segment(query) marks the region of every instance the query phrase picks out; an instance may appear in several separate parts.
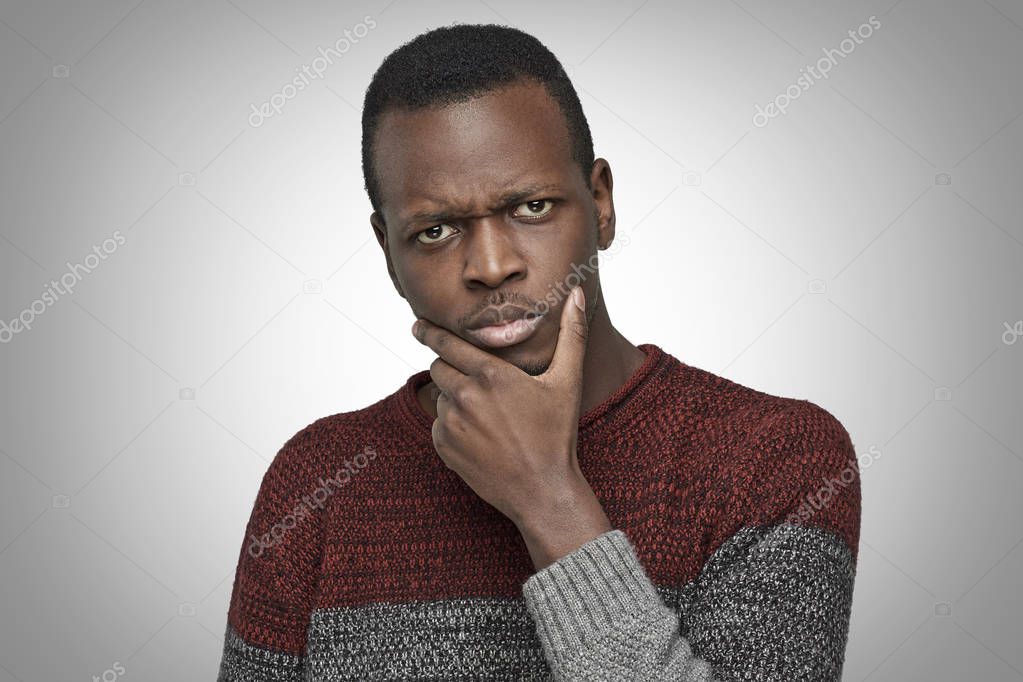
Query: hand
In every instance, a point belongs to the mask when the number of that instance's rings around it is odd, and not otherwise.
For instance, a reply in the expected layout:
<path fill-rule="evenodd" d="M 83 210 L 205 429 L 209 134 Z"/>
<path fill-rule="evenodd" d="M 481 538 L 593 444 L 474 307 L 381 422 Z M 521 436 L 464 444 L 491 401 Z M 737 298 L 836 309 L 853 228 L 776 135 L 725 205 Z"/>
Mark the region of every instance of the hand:
<path fill-rule="evenodd" d="M 534 377 L 427 320 L 418 320 L 412 331 L 417 339 L 439 354 L 430 369 L 432 379 L 440 391 L 432 434 L 436 453 L 482 498 L 514 522 L 526 539 L 535 563 L 551 561 L 611 527 L 577 464 L 576 449 L 582 387 L 582 374 L 588 331 L 582 290 L 578 286 L 579 305 L 573 304 L 571 295 L 562 308 L 561 325 L 553 358 L 546 373 Z"/>

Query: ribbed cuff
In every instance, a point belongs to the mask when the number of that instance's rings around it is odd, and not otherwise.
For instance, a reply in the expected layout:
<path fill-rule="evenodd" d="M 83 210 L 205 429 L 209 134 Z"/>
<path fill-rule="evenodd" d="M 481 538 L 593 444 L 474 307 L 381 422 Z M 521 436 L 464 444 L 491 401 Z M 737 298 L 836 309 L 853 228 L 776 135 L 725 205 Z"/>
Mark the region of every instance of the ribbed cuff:
<path fill-rule="evenodd" d="M 536 624 L 539 636 L 549 656 L 563 659 L 579 648 L 611 631 L 626 629 L 637 621 L 653 617 L 666 607 L 649 579 L 624 531 L 614 529 L 595 538 L 531 576 L 524 584 L 523 593 L 527 608 Z"/>

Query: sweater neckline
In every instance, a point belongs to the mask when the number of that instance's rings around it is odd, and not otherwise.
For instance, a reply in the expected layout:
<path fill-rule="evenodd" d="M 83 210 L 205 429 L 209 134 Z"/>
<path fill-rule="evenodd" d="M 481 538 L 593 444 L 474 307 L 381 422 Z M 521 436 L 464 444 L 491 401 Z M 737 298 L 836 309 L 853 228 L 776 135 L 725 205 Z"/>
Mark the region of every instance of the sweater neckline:
<path fill-rule="evenodd" d="M 600 425 L 602 419 L 623 403 L 635 400 L 651 385 L 650 378 L 658 367 L 670 357 L 657 344 L 645 343 L 636 346 L 647 355 L 642 363 L 625 382 L 598 404 L 580 416 L 578 431 L 579 437 Z M 423 370 L 410 376 L 397 394 L 398 408 L 405 424 L 418 434 L 432 441 L 432 426 L 434 418 L 427 413 L 418 400 L 417 393 L 420 387 L 431 381 L 429 370 Z"/>

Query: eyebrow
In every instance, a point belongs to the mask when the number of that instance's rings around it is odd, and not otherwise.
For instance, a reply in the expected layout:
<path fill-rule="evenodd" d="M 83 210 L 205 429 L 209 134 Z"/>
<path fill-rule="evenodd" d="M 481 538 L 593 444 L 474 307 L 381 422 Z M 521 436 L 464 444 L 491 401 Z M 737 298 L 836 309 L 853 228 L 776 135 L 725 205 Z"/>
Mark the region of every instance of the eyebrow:
<path fill-rule="evenodd" d="M 536 184 L 509 191 L 499 196 L 491 210 L 496 211 L 521 203 L 530 196 L 543 192 L 560 192 L 560 187 L 556 184 Z M 437 211 L 422 211 L 411 214 L 404 218 L 400 222 L 403 232 L 408 232 L 417 224 L 429 224 L 434 225 L 450 221 L 461 217 L 458 213 L 449 209 Z"/>

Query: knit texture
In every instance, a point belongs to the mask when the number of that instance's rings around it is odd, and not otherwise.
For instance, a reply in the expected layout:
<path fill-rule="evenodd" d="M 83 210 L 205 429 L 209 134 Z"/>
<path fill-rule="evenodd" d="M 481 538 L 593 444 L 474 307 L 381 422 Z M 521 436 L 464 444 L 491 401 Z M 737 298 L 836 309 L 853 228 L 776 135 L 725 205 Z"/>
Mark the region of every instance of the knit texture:
<path fill-rule="evenodd" d="M 580 417 L 577 450 L 579 466 L 615 528 L 537 572 L 515 525 L 475 494 L 434 452 L 431 418 L 419 404 L 415 392 L 430 379 L 428 370 L 413 374 L 398 391 L 365 408 L 320 419 L 298 432 L 278 452 L 263 479 L 246 530 L 236 570 L 218 680 L 782 680 L 839 681 L 848 630 L 860 525 L 859 471 L 849 434 L 832 414 L 809 401 L 771 396 L 686 364 L 652 344 L 642 344 L 647 359 L 623 386 Z"/>

